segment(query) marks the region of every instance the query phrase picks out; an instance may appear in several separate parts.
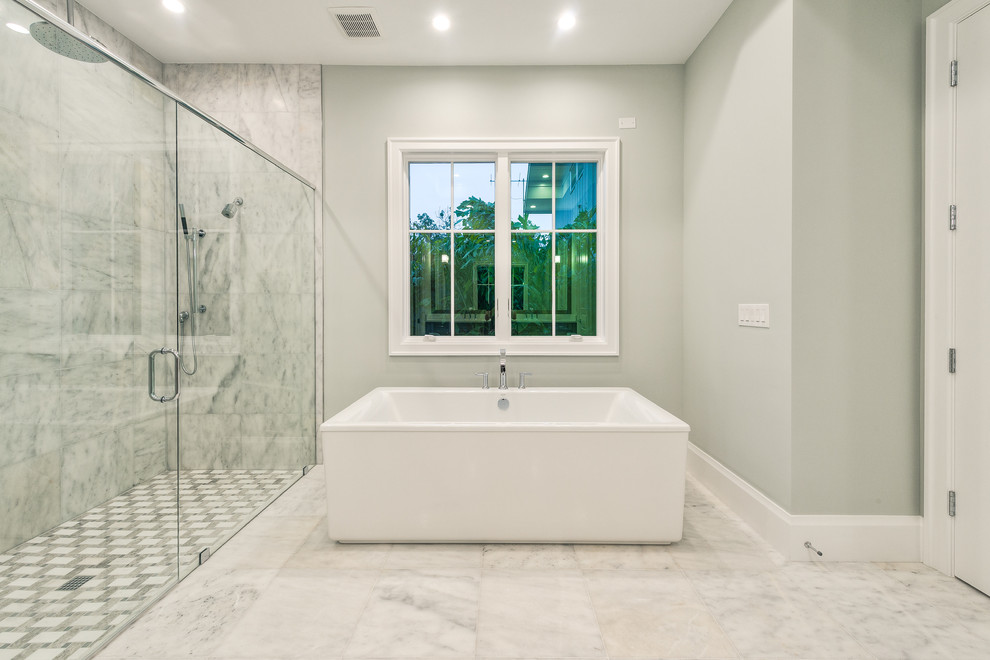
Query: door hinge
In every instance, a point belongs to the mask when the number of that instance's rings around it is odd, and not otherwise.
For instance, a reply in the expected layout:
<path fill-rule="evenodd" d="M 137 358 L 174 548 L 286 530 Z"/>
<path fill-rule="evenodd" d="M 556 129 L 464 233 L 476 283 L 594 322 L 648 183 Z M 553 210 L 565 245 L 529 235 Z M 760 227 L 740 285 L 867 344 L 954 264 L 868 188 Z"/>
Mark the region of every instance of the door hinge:
<path fill-rule="evenodd" d="M 956 493 L 953 489 L 948 492 L 948 514 L 951 518 L 956 516 Z"/>
<path fill-rule="evenodd" d="M 953 60 L 950 64 L 950 87 L 955 87 L 958 83 L 958 60 Z"/>
<path fill-rule="evenodd" d="M 950 347 L 949 352 L 949 373 L 956 373 L 956 349 Z"/>
<path fill-rule="evenodd" d="M 957 208 L 955 204 L 950 205 L 949 212 L 949 230 L 956 230 L 957 224 Z"/>

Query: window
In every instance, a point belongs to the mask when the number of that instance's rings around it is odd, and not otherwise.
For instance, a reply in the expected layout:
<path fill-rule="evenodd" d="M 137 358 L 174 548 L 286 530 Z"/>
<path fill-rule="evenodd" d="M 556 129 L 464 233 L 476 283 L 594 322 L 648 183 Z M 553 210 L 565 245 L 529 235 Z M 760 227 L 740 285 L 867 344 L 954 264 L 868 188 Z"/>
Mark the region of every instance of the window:
<path fill-rule="evenodd" d="M 389 140 L 389 288 L 390 354 L 486 354 L 505 347 L 515 354 L 616 355 L 618 348 L 618 139 L 536 141 Z"/>

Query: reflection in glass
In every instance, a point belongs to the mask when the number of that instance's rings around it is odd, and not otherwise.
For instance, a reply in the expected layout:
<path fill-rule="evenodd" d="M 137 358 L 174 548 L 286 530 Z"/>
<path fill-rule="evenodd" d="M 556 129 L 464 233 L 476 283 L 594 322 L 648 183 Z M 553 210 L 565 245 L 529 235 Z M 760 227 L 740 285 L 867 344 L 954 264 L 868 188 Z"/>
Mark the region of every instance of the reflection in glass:
<path fill-rule="evenodd" d="M 446 336 L 451 335 L 450 318 L 450 235 L 445 233 L 412 233 L 410 237 L 410 335 L 415 336 L 433 335 Z"/>
<path fill-rule="evenodd" d="M 451 163 L 409 163 L 409 194 L 410 228 L 414 230 L 437 230 L 450 228 L 451 178 Z"/>
<path fill-rule="evenodd" d="M 557 233 L 556 238 L 555 276 L 556 298 L 556 336 L 575 334 L 586 336 L 596 335 L 597 291 L 597 238 L 595 233 Z"/>
<path fill-rule="evenodd" d="M 495 226 L 494 206 L 495 202 L 495 162 L 486 163 L 453 163 L 454 189 L 454 221 L 456 229 L 477 230 L 494 230 Z"/>
<path fill-rule="evenodd" d="M 556 219 L 555 226 L 557 230 L 580 229 L 596 229 L 597 189 L 597 163 L 591 162 L 582 163 L 556 163 L 555 172 Z"/>
<path fill-rule="evenodd" d="M 553 165 L 549 163 L 511 163 L 511 180 L 510 191 L 511 199 L 510 210 L 513 230 L 548 230 L 552 228 L 552 175 Z"/>
<path fill-rule="evenodd" d="M 512 268 L 511 279 L 512 315 L 512 334 L 520 336 L 546 336 L 551 334 L 552 327 L 551 292 L 551 233 L 516 233 L 512 235 L 511 258 Z"/>
<path fill-rule="evenodd" d="M 454 234 L 455 256 L 455 336 L 495 336 L 494 310 L 494 296 L 495 281 L 494 272 L 495 238 L 493 233 L 475 234 Z"/>

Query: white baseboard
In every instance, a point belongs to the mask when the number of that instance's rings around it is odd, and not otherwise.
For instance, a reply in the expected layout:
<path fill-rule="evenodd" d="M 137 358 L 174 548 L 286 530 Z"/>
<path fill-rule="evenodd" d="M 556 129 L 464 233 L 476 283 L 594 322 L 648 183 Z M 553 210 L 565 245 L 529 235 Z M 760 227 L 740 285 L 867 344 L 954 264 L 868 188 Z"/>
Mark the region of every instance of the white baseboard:
<path fill-rule="evenodd" d="M 828 561 L 921 562 L 922 516 L 874 515 L 792 515 L 695 445 L 688 443 L 687 470 L 694 477 L 788 560 L 795 561 Z M 803 545 L 808 541 L 824 554 L 820 558 Z"/>

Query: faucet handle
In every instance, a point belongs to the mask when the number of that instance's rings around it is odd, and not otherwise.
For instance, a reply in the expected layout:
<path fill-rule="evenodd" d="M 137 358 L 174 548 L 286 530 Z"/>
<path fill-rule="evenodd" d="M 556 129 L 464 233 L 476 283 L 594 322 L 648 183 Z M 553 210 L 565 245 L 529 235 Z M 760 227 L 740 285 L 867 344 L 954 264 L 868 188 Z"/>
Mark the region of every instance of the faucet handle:
<path fill-rule="evenodd" d="M 489 389 L 488 378 L 489 374 L 486 372 L 475 372 L 475 376 L 481 376 L 483 380 L 482 383 L 482 389 Z"/>
<path fill-rule="evenodd" d="M 519 384 L 518 389 L 526 389 L 526 385 L 525 380 L 527 376 L 533 375 L 532 372 L 519 372 Z"/>

